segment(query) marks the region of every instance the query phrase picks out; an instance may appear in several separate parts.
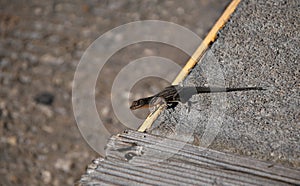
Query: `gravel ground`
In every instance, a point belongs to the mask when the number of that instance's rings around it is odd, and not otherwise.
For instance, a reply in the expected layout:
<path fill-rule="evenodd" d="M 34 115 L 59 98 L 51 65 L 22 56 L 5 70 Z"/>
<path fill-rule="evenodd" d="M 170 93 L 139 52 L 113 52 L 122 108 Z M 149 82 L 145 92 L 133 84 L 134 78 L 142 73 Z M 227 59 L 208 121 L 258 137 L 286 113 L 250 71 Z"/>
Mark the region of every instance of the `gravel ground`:
<path fill-rule="evenodd" d="M 93 0 L 81 1 L 77 0 L 71 1 L 39 1 L 35 0 L 21 1 L 1 0 L 0 5 L 0 105 L 0 185 L 72 185 L 84 171 L 87 164 L 98 155 L 90 149 L 81 136 L 77 128 L 73 115 L 71 101 L 71 86 L 76 66 L 86 48 L 98 37 L 105 32 L 115 27 L 129 22 L 138 20 L 155 19 L 174 22 L 190 29 L 203 38 L 223 10 L 229 1 L 208 0 L 192 1 L 152 1 L 148 0 L 136 1 L 99 1 Z M 169 58 L 182 65 L 186 62 L 187 57 L 173 48 L 149 43 L 142 45 L 136 45 L 130 46 L 116 53 L 111 59 L 112 65 L 108 65 L 103 71 L 105 78 L 99 80 L 96 87 L 97 93 L 96 99 L 100 114 L 106 121 L 112 131 L 118 132 L 118 121 L 112 113 L 109 96 L 112 82 L 119 70 L 131 60 L 148 55 L 156 55 Z M 163 88 L 166 83 L 158 83 L 151 79 L 140 82 L 136 90 L 136 97 L 152 93 Z"/>
<path fill-rule="evenodd" d="M 205 85 L 233 87 L 262 86 L 268 90 L 262 91 L 256 91 L 199 95 L 195 96 L 190 100 L 197 103 L 192 104 L 190 113 L 185 105 L 179 105 L 174 111 L 170 110 L 165 111 L 155 123 L 152 133 L 169 136 L 181 140 L 186 140 L 199 145 L 210 145 L 209 147 L 220 151 L 229 152 L 282 164 L 293 167 L 300 168 L 300 139 L 299 96 L 300 88 L 299 79 L 300 75 L 299 60 L 299 25 L 300 15 L 299 10 L 300 2 L 291 0 L 285 1 L 270 0 L 266 2 L 255 0 L 241 1 L 241 3 L 228 24 L 221 31 L 217 40 L 212 46 L 210 52 L 192 71 L 183 84 L 201 86 Z M 190 138 L 186 135 L 194 132 L 194 136 Z"/>

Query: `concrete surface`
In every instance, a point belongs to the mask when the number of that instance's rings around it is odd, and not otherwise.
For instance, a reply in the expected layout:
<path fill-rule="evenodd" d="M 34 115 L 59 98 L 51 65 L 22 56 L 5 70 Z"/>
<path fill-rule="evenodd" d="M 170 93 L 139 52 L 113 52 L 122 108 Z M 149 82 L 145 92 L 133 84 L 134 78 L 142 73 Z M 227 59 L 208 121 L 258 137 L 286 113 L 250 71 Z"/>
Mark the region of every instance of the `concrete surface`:
<path fill-rule="evenodd" d="M 300 115 L 299 111 L 300 89 L 299 79 L 300 75 L 299 60 L 299 34 L 300 14 L 299 9 L 300 1 L 294 0 L 281 1 L 275 0 L 264 1 L 254 0 L 249 0 L 241 2 L 231 19 L 220 32 L 217 40 L 211 47 L 210 53 L 195 67 L 183 83 L 185 85 L 210 85 L 232 87 L 261 86 L 268 89 L 264 91 L 256 91 L 198 95 L 194 96 L 190 101 L 197 102 L 192 105 L 189 113 L 186 105 L 178 105 L 174 111 L 170 109 L 165 111 L 154 124 L 151 133 L 173 138 L 204 146 L 210 144 L 209 148 L 225 152 L 230 152 L 299 168 L 300 164 Z"/>

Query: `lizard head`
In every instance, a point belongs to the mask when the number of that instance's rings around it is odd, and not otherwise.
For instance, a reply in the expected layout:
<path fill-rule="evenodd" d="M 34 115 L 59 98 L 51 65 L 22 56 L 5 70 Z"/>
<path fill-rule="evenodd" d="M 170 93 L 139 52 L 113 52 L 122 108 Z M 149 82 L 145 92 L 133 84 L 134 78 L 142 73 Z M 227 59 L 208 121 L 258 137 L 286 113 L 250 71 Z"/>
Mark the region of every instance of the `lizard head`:
<path fill-rule="evenodd" d="M 144 107 L 148 107 L 149 105 L 149 101 L 144 98 L 137 100 L 132 102 L 132 105 L 130 107 L 131 110 L 133 110 Z"/>
<path fill-rule="evenodd" d="M 130 107 L 131 110 L 133 110 L 141 108 L 145 108 L 154 107 L 158 105 L 160 105 L 166 102 L 165 101 L 162 97 L 152 97 L 154 96 L 151 97 L 143 98 L 132 102 L 132 105 Z"/>

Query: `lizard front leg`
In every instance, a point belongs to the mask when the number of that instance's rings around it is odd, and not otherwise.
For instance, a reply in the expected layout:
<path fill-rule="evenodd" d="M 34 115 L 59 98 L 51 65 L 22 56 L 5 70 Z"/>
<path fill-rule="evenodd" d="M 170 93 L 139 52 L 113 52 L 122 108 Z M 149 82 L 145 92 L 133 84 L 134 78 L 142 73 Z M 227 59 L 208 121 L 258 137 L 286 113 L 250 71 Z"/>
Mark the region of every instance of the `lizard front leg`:
<path fill-rule="evenodd" d="M 152 99 L 151 100 L 149 104 L 150 111 L 151 113 L 150 115 L 161 106 L 166 107 L 167 107 L 167 103 L 165 99 L 162 97 L 155 97 Z"/>

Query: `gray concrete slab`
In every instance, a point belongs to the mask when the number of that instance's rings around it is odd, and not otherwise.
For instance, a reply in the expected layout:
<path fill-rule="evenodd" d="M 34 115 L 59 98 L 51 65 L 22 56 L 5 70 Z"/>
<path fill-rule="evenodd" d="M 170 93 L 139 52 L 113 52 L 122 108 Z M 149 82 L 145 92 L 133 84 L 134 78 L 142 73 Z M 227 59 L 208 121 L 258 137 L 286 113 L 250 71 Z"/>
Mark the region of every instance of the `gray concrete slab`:
<path fill-rule="evenodd" d="M 281 1 L 275 0 L 262 1 L 256 0 L 248 0 L 241 2 L 231 19 L 220 32 L 218 38 L 202 61 L 198 63 L 183 83 L 184 85 L 240 87 L 255 86 L 261 86 L 268 89 L 264 91 L 255 91 L 194 95 L 191 100 L 193 103 L 189 112 L 186 105 L 179 104 L 174 110 L 170 109 L 164 111 L 154 124 L 151 133 L 190 142 L 197 145 L 206 146 L 215 150 L 249 156 L 262 160 L 266 160 L 300 168 L 300 115 L 299 111 L 300 89 L 299 79 L 300 75 L 299 60 L 299 33 L 300 15 L 299 11 L 300 1 L 294 0 Z"/>

